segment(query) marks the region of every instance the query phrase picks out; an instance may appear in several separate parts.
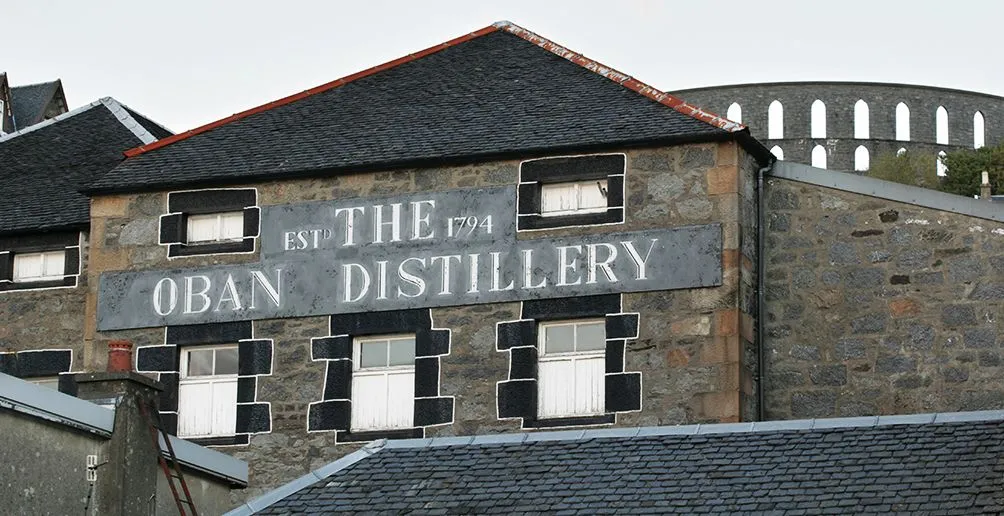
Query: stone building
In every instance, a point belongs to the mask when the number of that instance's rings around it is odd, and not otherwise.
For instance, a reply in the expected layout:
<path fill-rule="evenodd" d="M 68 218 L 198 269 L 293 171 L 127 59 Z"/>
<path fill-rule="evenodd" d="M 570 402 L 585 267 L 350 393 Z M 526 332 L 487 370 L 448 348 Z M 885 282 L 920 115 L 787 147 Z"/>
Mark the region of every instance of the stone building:
<path fill-rule="evenodd" d="M 62 291 L 34 292 L 24 280 L 0 297 L 0 312 L 15 314 L 2 337 L 14 351 L 54 347 L 40 336 L 64 331 L 82 370 L 101 370 L 107 341 L 126 338 L 137 346 L 136 369 L 164 385 L 159 408 L 178 435 L 248 461 L 249 489 L 232 494 L 234 505 L 381 439 L 432 438 L 604 427 L 624 428 L 1003 408 L 999 337 L 1004 309 L 1004 209 L 1000 205 L 780 162 L 744 128 L 506 22 L 175 136 L 158 134 L 127 152 L 125 161 L 78 188 L 91 197 L 80 278 Z M 0 152 L 22 137 L 0 140 Z"/>

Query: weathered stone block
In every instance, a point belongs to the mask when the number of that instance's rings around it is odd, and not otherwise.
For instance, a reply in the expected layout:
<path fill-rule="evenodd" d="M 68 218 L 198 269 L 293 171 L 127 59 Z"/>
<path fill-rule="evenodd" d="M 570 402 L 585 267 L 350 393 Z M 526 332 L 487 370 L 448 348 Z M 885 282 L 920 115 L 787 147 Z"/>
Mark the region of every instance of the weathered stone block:
<path fill-rule="evenodd" d="M 887 317 L 885 314 L 868 314 L 852 320 L 852 332 L 856 334 L 873 333 L 878 333 L 884 331 L 886 327 Z"/>
<path fill-rule="evenodd" d="M 976 324 L 976 317 L 974 307 L 970 305 L 951 304 L 942 307 L 941 320 L 944 325 L 952 327 Z"/>
<path fill-rule="evenodd" d="M 863 358 L 866 356 L 866 352 L 867 346 L 865 340 L 857 338 L 843 338 L 838 341 L 834 348 L 835 357 L 839 360 L 845 360 Z"/>
<path fill-rule="evenodd" d="M 843 275 L 843 280 L 845 285 L 849 288 L 872 288 L 884 282 L 884 273 L 882 269 L 874 268 L 857 268 L 846 271 Z"/>
<path fill-rule="evenodd" d="M 857 254 L 857 250 L 855 246 L 851 244 L 842 242 L 838 242 L 830 245 L 829 250 L 829 261 L 831 265 L 849 265 L 858 264 L 860 260 Z"/>
<path fill-rule="evenodd" d="M 965 330 L 963 334 L 964 344 L 968 348 L 989 348 L 995 346 L 996 338 L 996 333 L 994 329 L 990 328 L 970 328 Z"/>
<path fill-rule="evenodd" d="M 814 385 L 829 386 L 838 386 L 847 384 L 847 375 L 846 366 L 839 364 L 833 365 L 820 365 L 814 366 L 810 373 L 810 379 Z"/>
<path fill-rule="evenodd" d="M 835 410 L 837 397 L 835 392 L 829 391 L 817 391 L 813 392 L 797 392 L 792 395 L 791 402 L 791 413 L 794 418 L 802 418 L 825 417 L 834 414 Z"/>
<path fill-rule="evenodd" d="M 902 373 L 911 372 L 916 370 L 916 362 L 914 359 L 902 356 L 887 356 L 878 358 L 876 362 L 876 372 L 881 373 Z"/>

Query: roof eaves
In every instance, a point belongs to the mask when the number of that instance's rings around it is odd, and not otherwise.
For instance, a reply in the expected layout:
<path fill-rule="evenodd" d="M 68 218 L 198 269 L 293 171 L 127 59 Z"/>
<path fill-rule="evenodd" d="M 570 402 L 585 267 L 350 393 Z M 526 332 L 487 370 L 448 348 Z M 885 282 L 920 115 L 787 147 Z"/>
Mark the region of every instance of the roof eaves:
<path fill-rule="evenodd" d="M 89 110 L 94 107 L 102 104 L 102 99 L 90 103 L 52 118 L 11 133 L 0 136 L 0 143 L 37 130 L 45 128 L 58 122 Z"/>
<path fill-rule="evenodd" d="M 33 416 L 66 426 L 86 431 L 106 438 L 111 436 L 114 428 L 114 412 L 93 403 L 1 373 L 0 374 L 0 408 L 7 409 Z"/>
<path fill-rule="evenodd" d="M 246 487 L 248 483 L 248 467 L 246 462 L 217 451 L 174 436 L 169 436 L 175 456 L 180 463 L 190 468 L 218 477 L 241 487 Z M 162 455 L 170 457 L 162 436 L 158 439 Z"/>

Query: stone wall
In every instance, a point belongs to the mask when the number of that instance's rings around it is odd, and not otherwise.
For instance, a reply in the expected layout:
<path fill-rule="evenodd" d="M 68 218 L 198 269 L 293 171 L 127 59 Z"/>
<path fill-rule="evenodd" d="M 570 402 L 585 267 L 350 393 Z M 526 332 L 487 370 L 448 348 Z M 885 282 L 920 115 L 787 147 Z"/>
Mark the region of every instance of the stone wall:
<path fill-rule="evenodd" d="M 744 330 L 752 343 L 751 298 L 755 257 L 755 224 L 739 223 L 740 212 L 747 218 L 756 205 L 752 190 L 756 166 L 735 143 L 724 143 L 627 150 L 626 219 L 624 224 L 520 232 L 517 238 L 545 238 L 554 236 L 605 233 L 720 222 L 723 229 L 723 285 L 714 288 L 623 294 L 623 312 L 640 312 L 639 337 L 628 341 L 624 371 L 642 371 L 642 411 L 618 414 L 617 425 L 648 425 L 738 421 L 750 412 L 742 406 L 752 398 L 752 372 L 740 373 L 745 367 L 740 339 L 740 296 L 744 297 Z M 326 363 L 311 360 L 311 338 L 328 335 L 328 317 L 254 321 L 255 339 L 274 339 L 273 375 L 259 378 L 257 400 L 271 403 L 271 433 L 251 435 L 250 445 L 219 448 L 250 463 L 250 488 L 233 495 L 236 502 L 290 480 L 358 448 L 360 444 L 336 444 L 334 432 L 306 432 L 308 404 L 321 400 Z M 441 395 L 454 397 L 454 424 L 428 428 L 426 435 L 466 435 L 521 431 L 519 420 L 498 420 L 496 409 L 496 383 L 507 378 L 509 353 L 496 351 L 496 323 L 520 318 L 519 302 L 432 309 L 433 326 L 452 330 L 451 353 L 441 359 Z M 167 192 L 96 197 L 92 205 L 93 250 L 89 273 L 87 333 L 94 349 L 102 349 L 108 339 L 127 338 L 139 346 L 164 344 L 164 328 L 97 333 L 93 327 L 98 278 L 102 271 L 159 269 L 257 261 L 257 255 L 214 256 L 167 258 L 166 247 L 157 245 L 158 217 L 165 211 Z M 241 186 L 257 188 L 260 206 L 517 183 L 519 161 L 511 160 L 464 166 L 395 171 Z M 88 368 L 103 368 L 102 352 L 89 354 Z"/>
<path fill-rule="evenodd" d="M 768 419 L 896 414 L 1004 408 L 1004 368 L 1002 362 L 1004 323 L 1004 224 L 995 222 L 772 177 L 767 183 L 766 292 L 766 404 Z"/>

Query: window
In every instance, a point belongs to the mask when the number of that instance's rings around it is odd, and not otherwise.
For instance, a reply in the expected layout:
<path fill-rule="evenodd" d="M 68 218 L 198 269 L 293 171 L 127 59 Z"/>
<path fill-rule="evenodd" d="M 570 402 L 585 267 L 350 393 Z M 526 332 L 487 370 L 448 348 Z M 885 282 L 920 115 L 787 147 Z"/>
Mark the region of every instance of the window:
<path fill-rule="evenodd" d="M 552 418 L 603 414 L 605 410 L 604 397 L 605 352 L 606 342 L 604 319 L 593 320 L 553 322 L 540 324 L 538 332 L 540 355 L 538 365 L 538 417 L 543 418 Z"/>
<path fill-rule="evenodd" d="M 160 221 L 159 244 L 168 246 L 168 257 L 228 253 L 253 253 L 259 230 L 260 214 L 257 204 L 257 192 L 253 189 L 220 189 L 183 192 L 173 192 L 168 195 L 168 213 L 161 216 Z"/>
<path fill-rule="evenodd" d="M 203 437 L 230 436 L 235 434 L 236 424 L 238 380 L 238 346 L 227 346 L 199 347 L 182 348 L 178 392 L 178 423 L 177 434 L 181 437 Z"/>
<path fill-rule="evenodd" d="M 949 144 L 949 116 L 947 111 L 943 106 L 939 106 L 936 110 L 936 143 L 945 145 Z"/>
<path fill-rule="evenodd" d="M 624 222 L 624 193 L 626 157 L 623 153 L 549 158 L 524 161 L 520 165 L 520 182 L 518 186 L 517 226 L 519 230 L 528 230 L 598 224 L 614 224 Z"/>
<path fill-rule="evenodd" d="M 810 130 L 811 138 L 826 138 L 826 109 L 825 105 L 821 100 L 817 99 L 811 105 L 810 111 L 811 117 Z"/>
<path fill-rule="evenodd" d="M 415 382 L 415 335 L 399 335 L 395 336 L 367 337 L 354 339 L 353 371 L 351 391 L 351 416 L 350 431 L 360 431 L 412 428 L 414 424 Z"/>
<path fill-rule="evenodd" d="M 903 141 L 910 141 L 910 111 L 908 107 L 905 103 L 901 102 L 895 107 L 896 129 L 896 140 Z"/>
<path fill-rule="evenodd" d="M 727 114 L 726 116 L 728 119 L 738 123 L 742 123 L 742 109 L 740 104 L 733 102 L 727 109 Z"/>
<path fill-rule="evenodd" d="M 855 166 L 855 171 L 867 171 L 870 167 L 870 155 L 868 149 L 862 145 L 857 147 L 854 154 Z"/>
<path fill-rule="evenodd" d="M 824 147 L 820 145 L 816 145 L 811 152 L 811 166 L 824 169 L 827 168 L 827 155 L 826 151 Z"/>
<path fill-rule="evenodd" d="M 768 106 L 768 139 L 784 139 L 784 132 L 783 107 L 779 100 L 775 100 Z"/>
<path fill-rule="evenodd" d="M 582 213 L 590 213 L 605 212 L 607 208 L 607 179 L 594 180 L 566 183 L 544 184 L 541 188 L 541 216 L 558 216 Z"/>
<path fill-rule="evenodd" d="M 33 253 L 23 253 L 15 254 L 13 260 L 13 282 L 33 282 L 59 280 L 63 278 L 65 270 L 65 250 Z"/>
<path fill-rule="evenodd" d="M 770 152 L 779 160 L 784 160 L 784 154 L 783 149 L 779 146 L 774 145 L 771 149 Z"/>
<path fill-rule="evenodd" d="M 863 99 L 859 99 L 854 106 L 854 138 L 859 139 L 868 139 L 870 134 L 869 125 L 869 109 L 868 105 Z"/>
<path fill-rule="evenodd" d="M 188 217 L 187 237 L 188 243 L 200 243 L 238 241 L 243 238 L 243 212 L 226 212 L 200 215 L 192 215 Z"/>
<path fill-rule="evenodd" d="M 978 111 L 974 113 L 973 120 L 974 149 L 982 148 L 985 144 L 985 118 L 981 112 Z"/>

